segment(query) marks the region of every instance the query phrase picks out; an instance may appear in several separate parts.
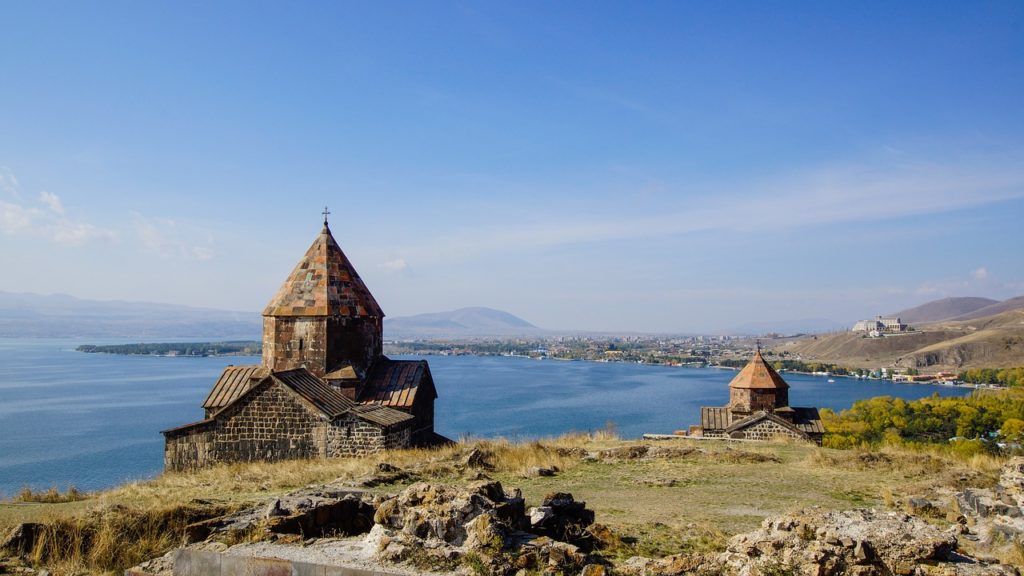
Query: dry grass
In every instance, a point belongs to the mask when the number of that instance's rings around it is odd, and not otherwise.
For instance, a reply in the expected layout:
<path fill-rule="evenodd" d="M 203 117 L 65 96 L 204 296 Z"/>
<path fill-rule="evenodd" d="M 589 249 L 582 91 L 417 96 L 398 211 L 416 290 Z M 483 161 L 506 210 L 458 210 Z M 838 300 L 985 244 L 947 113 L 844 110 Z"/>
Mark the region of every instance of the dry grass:
<path fill-rule="evenodd" d="M 612 556 L 639 554 L 655 556 L 720 549 L 729 535 L 753 529 L 767 516 L 812 506 L 835 509 L 891 505 L 908 497 L 941 488 L 991 485 L 998 475 L 999 459 L 981 456 L 961 461 L 950 455 L 890 447 L 873 452 L 832 450 L 791 443 L 740 444 L 678 440 L 643 443 L 651 446 L 681 448 L 676 451 L 654 451 L 662 457 L 627 458 L 611 461 L 584 460 L 586 452 L 639 445 L 640 441 L 622 441 L 607 432 L 520 443 L 498 440 L 473 441 L 431 450 L 394 451 L 360 459 L 222 465 L 191 473 L 169 473 L 147 482 L 136 482 L 92 495 L 85 501 L 51 504 L 0 503 L 0 526 L 18 521 L 40 521 L 47 524 L 46 536 L 31 554 L 33 562 L 54 568 L 57 575 L 82 571 L 114 573 L 179 545 L 186 524 L 231 509 L 262 502 L 274 495 L 310 485 L 357 480 L 375 473 L 380 462 L 414 471 L 429 482 L 463 483 L 467 474 L 479 471 L 462 465 L 469 452 L 477 449 L 488 467 L 482 471 L 511 488 L 520 487 L 529 505 L 536 505 L 549 492 L 570 492 L 596 511 L 597 519 L 624 539 Z M 555 477 L 529 477 L 524 474 L 532 467 L 559 468 Z M 403 483 L 375 488 L 388 492 L 403 488 Z"/>
<path fill-rule="evenodd" d="M 22 488 L 12 501 L 16 502 L 31 503 L 43 503 L 50 504 L 71 502 L 75 502 L 87 499 L 89 494 L 79 491 L 75 486 L 70 486 L 65 493 L 61 493 L 58 488 L 54 486 L 43 492 L 36 492 L 27 486 Z"/>

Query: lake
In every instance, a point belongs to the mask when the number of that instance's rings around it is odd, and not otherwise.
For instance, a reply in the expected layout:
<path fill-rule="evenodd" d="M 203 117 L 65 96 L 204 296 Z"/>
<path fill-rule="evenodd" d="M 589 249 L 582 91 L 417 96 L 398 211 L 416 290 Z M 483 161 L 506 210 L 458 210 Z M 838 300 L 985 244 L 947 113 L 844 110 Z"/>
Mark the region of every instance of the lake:
<path fill-rule="evenodd" d="M 128 480 L 150 478 L 162 469 L 163 439 L 159 431 L 203 418 L 202 402 L 224 365 L 258 363 L 259 357 L 164 358 L 78 353 L 73 348 L 82 343 L 106 344 L 123 342 L 0 338 L 0 495 L 10 496 L 26 485 L 39 489 L 74 486 L 85 491 L 109 487 Z M 571 362 L 505 357 L 437 357 L 428 357 L 438 392 L 435 417 L 437 431 L 454 439 L 465 436 L 531 438 L 600 429 L 613 422 L 622 437 L 637 437 L 646 432 L 668 433 L 697 422 L 701 405 L 724 405 L 728 397 L 727 385 L 736 372 L 710 368 L 680 368 L 618 363 Z M 947 387 L 836 378 L 834 384 L 821 377 L 787 374 L 791 404 L 845 409 L 858 399 L 884 395 L 913 399 L 935 394 L 964 395 L 970 390 Z"/>

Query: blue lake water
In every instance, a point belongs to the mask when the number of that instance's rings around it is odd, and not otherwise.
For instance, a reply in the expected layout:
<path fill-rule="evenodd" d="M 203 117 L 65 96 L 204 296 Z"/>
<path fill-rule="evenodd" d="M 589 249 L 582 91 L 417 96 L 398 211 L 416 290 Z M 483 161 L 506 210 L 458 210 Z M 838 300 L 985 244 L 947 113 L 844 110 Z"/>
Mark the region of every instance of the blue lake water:
<path fill-rule="evenodd" d="M 259 362 L 257 357 L 179 358 L 143 357 L 77 353 L 74 348 L 85 341 L 0 339 L 0 495 L 12 496 L 22 486 L 97 489 L 155 475 L 162 469 L 163 441 L 158 431 L 203 418 L 201 404 L 224 365 Z M 736 372 L 716 369 L 674 368 L 631 364 L 576 362 L 500 357 L 428 357 L 439 395 L 436 406 L 437 431 L 455 439 L 462 436 L 529 438 L 600 429 L 612 421 L 623 437 L 637 437 L 646 432 L 670 432 L 697 422 L 701 405 L 723 405 L 728 398 L 727 384 Z M 845 409 L 858 399 L 884 395 L 913 399 L 933 394 L 964 395 L 968 389 L 837 378 L 834 384 L 821 377 L 788 374 L 791 404 Z"/>

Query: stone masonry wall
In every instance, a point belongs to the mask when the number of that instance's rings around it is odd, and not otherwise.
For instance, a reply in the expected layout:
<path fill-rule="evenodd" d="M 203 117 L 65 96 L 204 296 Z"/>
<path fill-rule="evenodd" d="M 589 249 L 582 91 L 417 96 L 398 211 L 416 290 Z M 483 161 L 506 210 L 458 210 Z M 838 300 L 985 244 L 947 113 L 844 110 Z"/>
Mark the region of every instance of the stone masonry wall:
<path fill-rule="evenodd" d="M 217 419 L 211 455 L 219 461 L 239 461 L 274 460 L 317 457 L 322 455 L 324 430 L 328 424 L 323 417 L 305 404 L 294 392 L 277 382 L 269 381 L 257 391 L 248 395 L 222 413 Z"/>
<path fill-rule="evenodd" d="M 743 389 L 730 389 L 730 406 L 736 407 L 745 412 L 755 412 L 760 410 L 771 411 L 776 408 L 788 405 L 788 390 L 765 390 Z"/>
<path fill-rule="evenodd" d="M 387 430 L 377 425 L 360 419 L 350 414 L 346 414 L 334 422 L 327 432 L 327 454 L 332 457 L 363 456 L 380 451 L 408 447 L 411 440 L 411 421 L 395 427 L 391 430 Z"/>
<path fill-rule="evenodd" d="M 754 425 L 738 430 L 733 434 L 742 434 L 737 437 L 753 440 L 768 440 L 780 436 L 798 439 L 802 439 L 801 435 L 770 420 L 763 420 Z"/>
<path fill-rule="evenodd" d="M 165 449 L 165 469 L 175 471 L 194 469 L 220 462 L 297 459 L 328 457 L 361 456 L 384 450 L 408 447 L 411 441 L 412 421 L 388 430 L 348 413 L 329 423 L 288 388 L 275 382 L 268 381 L 219 415 L 215 422 L 177 433 L 168 433 Z"/>
<path fill-rule="evenodd" d="M 382 321 L 378 318 L 352 318 L 340 317 L 264 317 L 263 354 L 263 364 L 275 372 L 305 367 L 316 376 L 321 377 L 344 363 L 351 363 L 361 374 L 365 374 L 374 361 L 382 355 Z"/>
<path fill-rule="evenodd" d="M 339 317 L 326 318 L 326 344 L 327 348 L 326 365 L 327 370 L 331 370 L 346 362 L 351 363 L 361 375 L 365 375 L 371 366 L 383 353 L 383 324 L 381 318 L 353 318 Z"/>
<path fill-rule="evenodd" d="M 284 371 L 305 366 L 310 372 L 319 377 L 323 376 L 329 368 L 327 356 L 327 319 L 311 317 L 264 317 L 263 364 L 273 371 Z"/>
<path fill-rule="evenodd" d="M 194 429 L 190 432 L 174 436 L 167 436 L 165 444 L 165 451 L 164 466 L 166 470 L 175 471 L 194 469 L 207 466 L 210 462 L 210 451 L 212 444 L 213 435 L 211 430 L 212 426 L 208 426 Z"/>

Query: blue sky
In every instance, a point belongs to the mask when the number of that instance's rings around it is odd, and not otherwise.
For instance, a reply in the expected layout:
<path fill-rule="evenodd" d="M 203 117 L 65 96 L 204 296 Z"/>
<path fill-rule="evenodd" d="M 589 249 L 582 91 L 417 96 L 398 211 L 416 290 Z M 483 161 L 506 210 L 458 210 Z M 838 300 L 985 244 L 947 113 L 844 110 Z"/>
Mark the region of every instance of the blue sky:
<path fill-rule="evenodd" d="M 799 318 L 856 319 L 946 296 L 977 295 L 1003 299 L 1024 292 L 1024 3 L 829 3 L 381 2 L 39 2 L 0 3 L 0 290 L 69 294 L 86 298 L 142 300 L 259 311 L 318 232 L 322 206 L 331 206 L 331 229 L 390 317 L 478 304 L 507 310 L 546 328 L 713 332 L 744 324 Z"/>

